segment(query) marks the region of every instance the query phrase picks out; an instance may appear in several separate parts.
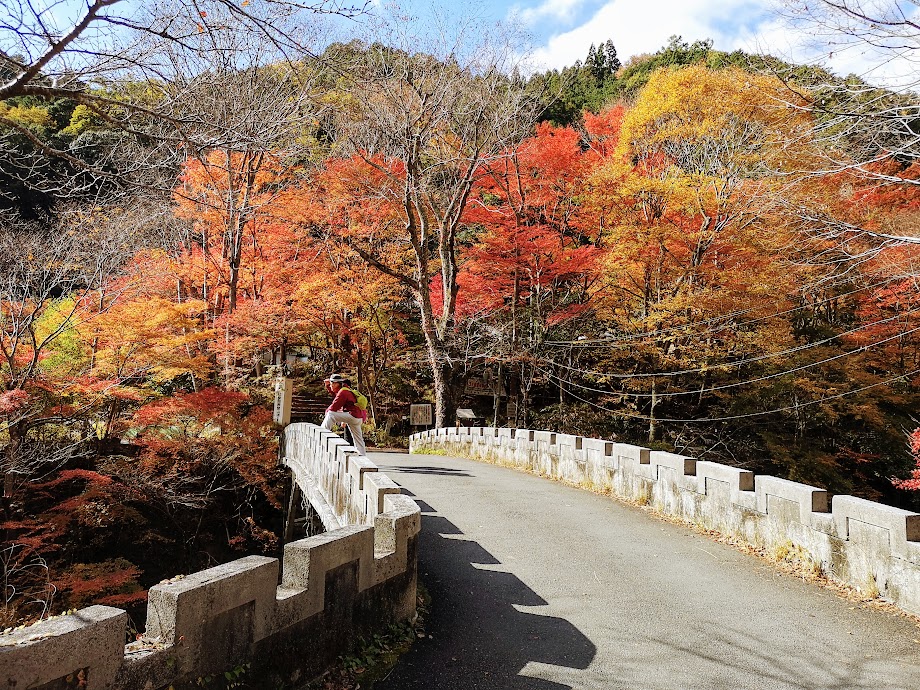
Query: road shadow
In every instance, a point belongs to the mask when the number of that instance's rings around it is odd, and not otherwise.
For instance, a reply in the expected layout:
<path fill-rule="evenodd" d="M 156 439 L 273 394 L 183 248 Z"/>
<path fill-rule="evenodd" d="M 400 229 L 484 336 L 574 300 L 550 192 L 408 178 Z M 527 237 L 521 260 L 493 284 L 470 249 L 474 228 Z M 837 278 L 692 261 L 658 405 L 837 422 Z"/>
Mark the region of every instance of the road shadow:
<path fill-rule="evenodd" d="M 411 467 L 378 465 L 379 469 L 386 473 L 398 473 L 413 474 L 434 475 L 464 477 L 472 477 L 475 476 L 465 471 L 441 467 L 431 466 L 409 466 Z"/>
<path fill-rule="evenodd" d="M 428 503 L 423 500 L 418 498 L 414 498 L 415 503 L 419 506 L 421 513 L 426 514 L 434 513 L 436 512 Z M 403 493 L 405 493 L 405 489 L 403 487 Z"/>
<path fill-rule="evenodd" d="M 433 507 L 418 500 L 423 511 L 419 553 L 419 578 L 430 594 L 432 602 L 426 629 L 430 636 L 416 641 L 411 650 L 403 656 L 388 677 L 373 686 L 378 690 L 497 690 L 560 690 L 571 686 L 518 674 L 530 661 L 581 670 L 587 668 L 596 655 L 596 646 L 570 622 L 561 618 L 518 611 L 514 606 L 544 606 L 548 603 L 512 573 L 501 571 L 499 561 L 475 541 L 467 539 L 453 523 L 433 513 Z"/>

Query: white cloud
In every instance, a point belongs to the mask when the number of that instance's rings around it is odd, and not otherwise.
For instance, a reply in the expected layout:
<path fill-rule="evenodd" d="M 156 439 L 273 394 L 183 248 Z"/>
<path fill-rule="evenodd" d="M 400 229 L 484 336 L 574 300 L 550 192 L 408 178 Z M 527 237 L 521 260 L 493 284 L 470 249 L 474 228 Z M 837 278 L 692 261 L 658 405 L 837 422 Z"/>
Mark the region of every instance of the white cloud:
<path fill-rule="evenodd" d="M 654 52 L 665 44 L 671 35 L 681 35 L 687 41 L 709 38 L 714 39 L 717 46 L 724 45 L 726 37 L 718 26 L 726 17 L 749 14 L 752 4 L 750 0 L 722 0 L 716 4 L 709 0 L 657 0 L 641 3 L 630 0 L 612 0 L 604 5 L 585 23 L 572 30 L 551 36 L 546 45 L 536 51 L 535 60 L 550 68 L 561 68 L 584 58 L 591 43 L 598 44 L 608 39 L 612 40 L 621 59 L 637 54 Z"/>
<path fill-rule="evenodd" d="M 552 19 L 570 22 L 579 8 L 585 0 L 544 0 L 536 7 L 530 8 L 517 5 L 513 7 L 511 13 L 526 24 L 532 24 L 545 19 Z"/>
<path fill-rule="evenodd" d="M 622 61 L 636 54 L 653 53 L 666 44 L 671 35 L 680 35 L 688 42 L 708 38 L 713 39 L 715 48 L 728 51 L 742 49 L 751 52 L 765 52 L 799 64 L 822 64 L 839 75 L 858 74 L 871 82 L 883 85 L 905 84 L 911 78 L 916 81 L 918 72 L 916 63 L 905 59 L 891 59 L 891 51 L 881 52 L 862 41 L 846 43 L 841 36 L 819 36 L 813 33 L 794 33 L 771 9 L 772 0 L 674 0 L 608 0 L 584 23 L 572 29 L 551 35 L 532 57 L 535 69 L 562 68 L 586 57 L 588 45 L 612 40 Z M 542 4 L 528 11 L 534 13 L 578 4 L 577 0 L 545 0 Z"/>

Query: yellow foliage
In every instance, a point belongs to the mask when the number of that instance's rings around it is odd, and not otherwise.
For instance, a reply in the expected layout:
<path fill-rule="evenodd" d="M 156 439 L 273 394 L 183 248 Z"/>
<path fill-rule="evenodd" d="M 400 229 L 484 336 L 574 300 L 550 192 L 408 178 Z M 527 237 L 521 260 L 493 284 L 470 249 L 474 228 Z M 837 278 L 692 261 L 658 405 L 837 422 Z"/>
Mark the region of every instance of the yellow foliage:
<path fill-rule="evenodd" d="M 76 137 L 80 134 L 94 125 L 96 117 L 90 108 L 82 104 L 76 106 L 71 116 L 68 126 L 63 129 L 62 133 L 68 136 Z"/>
<path fill-rule="evenodd" d="M 45 109 L 38 107 L 34 107 L 8 106 L 7 104 L 0 102 L 0 117 L 19 125 L 29 129 L 44 128 L 50 128 L 53 124 L 53 120 L 49 114 Z"/>
<path fill-rule="evenodd" d="M 621 155 L 634 159 L 660 155 L 690 174 L 717 175 L 729 170 L 745 176 L 788 167 L 792 154 L 788 144 L 800 140 L 810 122 L 798 107 L 794 97 L 776 77 L 752 74 L 737 68 L 711 70 L 702 64 L 662 70 L 654 73 L 623 121 L 619 146 Z"/>
<path fill-rule="evenodd" d="M 199 300 L 190 300 L 178 304 L 161 297 L 147 297 L 118 303 L 93 320 L 98 349 L 96 353 L 96 375 L 122 378 L 130 376 L 145 375 L 154 381 L 167 381 L 184 374 L 191 374 L 197 378 L 205 378 L 211 367 L 201 348 L 202 344 L 213 338 L 213 331 L 203 327 L 201 317 L 208 305 Z"/>
<path fill-rule="evenodd" d="M 658 338 L 646 353 L 661 365 L 688 366 L 707 362 L 730 337 L 737 352 L 758 352 L 789 340 L 789 331 L 765 322 L 754 328 L 736 328 L 726 314 L 745 313 L 747 318 L 785 309 L 792 273 L 782 259 L 782 248 L 788 244 L 788 222 L 777 194 L 787 181 L 784 168 L 810 154 L 808 140 L 800 135 L 808 122 L 796 109 L 787 106 L 784 87 L 778 80 L 733 69 L 715 71 L 698 65 L 656 72 L 623 119 L 617 151 L 591 175 L 583 203 L 604 230 L 607 284 L 616 287 L 599 300 L 596 309 L 626 332 L 647 333 L 664 329 L 668 335 Z M 710 319 L 722 319 L 720 329 L 694 341 L 688 334 Z"/>

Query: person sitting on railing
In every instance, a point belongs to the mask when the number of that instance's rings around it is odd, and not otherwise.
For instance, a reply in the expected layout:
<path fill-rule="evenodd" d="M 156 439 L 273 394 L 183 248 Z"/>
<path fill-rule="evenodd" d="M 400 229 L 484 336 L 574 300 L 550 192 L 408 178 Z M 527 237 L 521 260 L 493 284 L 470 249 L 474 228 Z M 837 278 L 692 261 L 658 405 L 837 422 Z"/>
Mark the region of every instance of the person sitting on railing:
<path fill-rule="evenodd" d="M 356 394 L 349 388 L 351 381 L 341 374 L 332 374 L 329 378 L 324 380 L 324 385 L 327 391 L 335 397 L 327 409 L 321 427 L 331 431 L 335 425 L 340 423 L 345 425 L 351 433 L 352 444 L 361 456 L 366 456 L 366 448 L 363 436 L 362 423 L 367 419 L 367 411 L 358 407 Z"/>

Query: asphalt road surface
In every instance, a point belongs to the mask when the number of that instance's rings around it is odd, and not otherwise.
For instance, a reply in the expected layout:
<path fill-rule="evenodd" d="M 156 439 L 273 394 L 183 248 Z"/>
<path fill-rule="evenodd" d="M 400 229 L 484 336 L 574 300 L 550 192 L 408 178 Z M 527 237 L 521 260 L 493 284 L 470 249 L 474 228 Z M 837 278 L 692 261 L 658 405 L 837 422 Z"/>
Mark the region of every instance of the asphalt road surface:
<path fill-rule="evenodd" d="M 785 688 L 825 690 L 897 688 L 920 690 L 920 629 L 909 619 L 862 607 L 682 527 L 657 520 L 632 506 L 524 473 L 466 460 L 432 456 L 379 453 L 370 457 L 419 504 L 423 512 L 418 574 L 434 600 L 427 627 L 431 637 L 419 640 L 375 690 L 555 690 L 564 688 L 728 690 Z"/>

